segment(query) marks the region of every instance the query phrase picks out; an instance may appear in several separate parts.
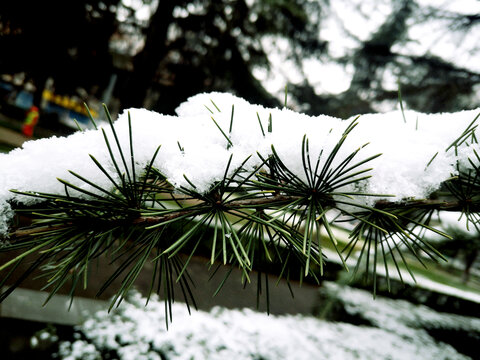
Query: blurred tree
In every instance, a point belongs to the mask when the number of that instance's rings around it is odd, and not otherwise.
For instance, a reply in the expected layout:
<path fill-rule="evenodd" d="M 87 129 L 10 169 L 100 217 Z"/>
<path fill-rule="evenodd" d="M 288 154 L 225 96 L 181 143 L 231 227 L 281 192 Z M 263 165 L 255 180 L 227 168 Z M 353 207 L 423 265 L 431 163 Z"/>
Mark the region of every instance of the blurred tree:
<path fill-rule="evenodd" d="M 50 77 L 54 78 L 56 90 L 65 94 L 72 94 L 79 85 L 89 90 L 95 85 L 104 85 L 110 76 L 112 63 L 109 53 L 109 39 L 115 28 L 115 16 L 117 0 L 93 1 L 84 2 L 79 0 L 63 1 L 59 0 L 43 1 L 4 1 L 0 3 L 0 47 L 2 54 L 0 61 L 0 73 L 12 74 L 24 72 L 27 79 L 32 80 L 37 90 L 33 101 L 38 105 L 46 79 Z"/>
<path fill-rule="evenodd" d="M 231 91 L 251 101 L 269 106 L 281 105 L 282 100 L 279 92 L 273 94 L 266 81 L 254 72 L 259 69 L 279 71 L 271 65 L 276 62 L 289 62 L 281 66 L 282 72 L 299 74 L 300 80 L 290 81 L 290 75 L 280 76 L 289 86 L 292 101 L 302 110 L 311 114 L 322 113 L 342 117 L 377 111 L 382 102 L 396 103 L 398 90 L 384 84 L 385 77 L 395 77 L 404 89 L 404 100 L 411 109 L 427 112 L 456 111 L 477 106 L 474 97 L 476 87 L 480 80 L 480 74 L 473 69 L 453 62 L 426 49 L 416 53 L 403 49 L 419 40 L 412 37 L 411 29 L 416 24 L 428 26 L 432 20 L 443 24 L 442 32 L 438 32 L 437 38 L 467 33 L 477 26 L 479 15 L 445 10 L 440 7 L 422 5 L 416 0 L 382 1 L 381 5 L 388 5 L 390 11 L 366 39 L 351 31 L 349 14 L 343 0 L 334 5 L 328 1 L 290 0 L 238 1 L 184 0 L 180 1 L 162 0 L 152 16 L 149 27 L 145 27 L 145 46 L 134 58 L 134 71 L 119 93 L 124 107 L 148 107 L 164 113 L 172 113 L 177 105 L 187 97 L 203 91 Z M 311 80 L 313 73 L 305 71 L 304 62 L 308 58 L 315 58 L 322 64 L 333 62 L 354 68 L 349 88 L 340 93 L 318 92 Z M 345 39 L 356 45 L 339 57 L 329 50 L 335 40 L 327 40 L 321 31 L 329 29 L 331 18 L 341 23 L 345 31 Z M 277 47 L 284 57 L 279 60 L 270 52 Z M 353 1 L 356 12 L 361 12 L 360 6 L 365 2 Z M 366 2 L 373 8 L 381 2 L 372 0 Z M 277 39 L 286 40 L 280 45 L 274 44 Z M 367 20 L 371 14 L 362 13 Z"/>
<path fill-rule="evenodd" d="M 324 48 L 324 44 L 318 37 L 318 23 L 309 22 L 309 14 L 316 13 L 319 17 L 321 9 L 320 3 L 303 0 L 288 1 L 278 0 L 253 2 L 224 0 L 220 1 L 176 1 L 166 0 L 160 2 L 146 30 L 146 39 L 144 49 L 137 54 L 134 60 L 135 69 L 120 96 L 124 107 L 137 106 L 146 106 L 165 113 L 172 113 L 176 106 L 187 97 L 203 91 L 231 91 L 251 101 L 271 106 L 280 105 L 280 101 L 268 93 L 252 73 L 253 66 L 269 67 L 268 56 L 261 41 L 268 41 L 267 35 L 278 35 L 288 39 L 290 46 L 295 49 L 299 60 L 305 54 L 320 54 Z M 146 99 L 148 92 L 151 98 Z M 161 101 L 154 100 L 161 97 Z"/>
<path fill-rule="evenodd" d="M 390 13 L 366 40 L 362 40 L 355 34 L 345 30 L 347 36 L 356 46 L 341 57 L 336 58 L 327 51 L 325 55 L 328 60 L 345 65 L 353 65 L 354 70 L 350 85 L 345 91 L 338 94 L 317 93 L 307 76 L 304 81 L 290 87 L 297 102 L 304 104 L 307 112 L 314 114 L 320 113 L 343 117 L 348 117 L 361 113 L 377 112 L 382 101 L 396 102 L 399 90 L 385 86 L 385 77 L 396 77 L 403 90 L 403 100 L 412 109 L 424 112 L 437 112 L 458 111 L 462 109 L 472 109 L 479 106 L 475 96 L 480 80 L 480 72 L 459 62 L 451 61 L 451 48 L 446 47 L 445 52 L 440 55 L 434 53 L 431 48 L 448 36 L 452 38 L 459 53 L 464 42 L 472 54 L 478 49 L 472 43 L 468 44 L 468 35 L 479 23 L 480 15 L 463 11 L 443 10 L 442 5 L 422 6 L 420 1 L 410 0 L 366 2 L 390 5 Z M 430 27 L 436 41 L 428 45 L 420 43 L 426 39 L 412 37 L 411 29 L 415 26 Z M 345 28 L 350 20 L 345 14 L 334 14 Z M 420 47 L 411 52 L 407 47 L 412 42 Z M 360 1 L 353 1 L 358 4 L 357 11 L 360 12 Z M 370 14 L 362 14 L 368 19 Z"/>
<path fill-rule="evenodd" d="M 280 89 L 289 82 L 290 105 L 310 114 L 326 114 L 343 117 L 393 108 L 398 96 L 396 80 L 402 85 L 404 102 L 413 109 L 425 112 L 457 111 L 479 106 L 475 95 L 480 79 L 478 66 L 454 59 L 448 51 L 436 52 L 411 30 L 415 27 L 431 28 L 439 42 L 445 38 L 470 52 L 477 51 L 471 32 L 480 24 L 478 14 L 444 8 L 439 5 L 426 5 L 418 0 L 338 0 L 334 2 L 323 0 L 237 0 L 187 0 L 87 1 L 74 0 L 67 2 L 54 0 L 43 3 L 22 1 L 0 3 L 0 73 L 25 72 L 40 88 L 48 75 L 54 77 L 57 88 L 68 93 L 80 86 L 92 91 L 94 85 L 105 87 L 113 71 L 120 75 L 115 91 L 122 108 L 143 106 L 165 113 L 172 113 L 177 105 L 191 95 L 206 91 L 230 91 L 251 101 L 269 106 L 279 106 L 283 101 Z M 345 89 L 334 93 L 318 88 L 313 78 L 331 78 L 327 64 L 337 64 L 352 78 Z M 112 62 L 111 52 L 117 57 L 118 48 L 112 47 L 112 33 L 132 49 L 120 55 L 128 65 L 122 68 Z M 369 24 L 368 35 L 355 33 L 360 25 L 351 17 L 358 15 Z M 150 20 L 139 20 L 137 11 L 146 6 L 150 9 Z M 307 70 L 304 62 L 313 58 L 318 66 Z M 333 51 L 341 43 L 347 43 L 348 49 L 340 53 Z M 272 90 L 271 79 L 259 73 L 273 75 L 277 90 Z M 371 12 L 382 6 L 381 14 Z M 344 31 L 335 35 L 336 27 Z"/>

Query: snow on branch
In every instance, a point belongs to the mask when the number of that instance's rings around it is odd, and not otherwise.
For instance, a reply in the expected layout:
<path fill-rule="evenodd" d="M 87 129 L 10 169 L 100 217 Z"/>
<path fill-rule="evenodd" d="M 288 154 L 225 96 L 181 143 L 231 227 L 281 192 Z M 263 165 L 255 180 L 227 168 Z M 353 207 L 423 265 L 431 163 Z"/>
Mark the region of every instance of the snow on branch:
<path fill-rule="evenodd" d="M 306 177 L 302 160 L 302 138 L 307 135 L 310 157 L 315 160 L 322 153 L 321 162 L 326 160 L 351 122 L 323 115 L 312 117 L 286 109 L 270 109 L 251 104 L 233 95 L 221 93 L 210 93 L 193 96 L 177 108 L 177 116 L 167 116 L 143 109 L 131 109 L 123 113 L 114 124 L 122 148 L 129 149 L 128 113 L 131 117 L 136 173 L 141 173 L 149 163 L 157 147 L 162 145 L 153 166 L 161 171 L 173 186 L 190 188 L 195 185 L 197 191 L 206 191 L 217 181 L 223 178 L 228 161 L 230 175 L 249 157 L 243 168 L 253 169 L 272 153 L 272 145 L 287 168 L 302 179 Z M 372 177 L 347 186 L 342 191 L 394 195 L 389 201 L 425 198 L 439 187 L 441 183 L 457 173 L 457 160 L 467 164 L 467 158 L 472 155 L 471 147 L 462 146 L 445 151 L 475 119 L 479 110 L 443 114 L 422 114 L 411 111 L 361 115 L 357 120 L 358 124 L 345 141 L 334 161 L 339 163 L 355 150 L 361 148 L 357 159 L 365 159 L 379 154 L 383 154 L 359 167 L 358 171 L 374 168 L 368 173 Z M 9 203 L 31 204 L 37 199 L 12 193 L 10 189 L 55 194 L 65 194 L 65 185 L 57 177 L 96 194 L 100 192 L 71 174 L 69 169 L 103 188 L 112 188 L 112 183 L 91 159 L 90 154 L 98 161 L 115 181 L 121 181 L 108 152 L 100 129 L 79 132 L 67 137 L 56 137 L 27 142 L 19 149 L 0 155 L 0 232 L 5 233 L 12 214 Z M 113 152 L 122 171 L 133 166 L 128 161 L 124 164 L 114 147 Z M 113 138 L 111 130 L 105 126 L 106 137 Z M 368 204 L 374 200 L 363 200 Z"/>
<path fill-rule="evenodd" d="M 81 277 L 87 287 L 90 262 L 104 254 L 122 253 L 120 264 L 100 289 L 100 294 L 119 277 L 124 277 L 110 306 L 125 297 L 149 258 L 156 263 L 151 283 L 165 284 L 169 304 L 175 296 L 167 289 L 179 282 L 185 301 L 195 304 L 187 268 L 193 253 L 208 257 L 211 265 L 217 263 L 240 268 L 243 282 L 249 282 L 252 271 L 264 272 L 271 266 L 276 266 L 280 277 L 309 277 L 317 281 L 323 274 L 328 252 L 334 252 L 347 270 L 349 260 L 357 260 L 353 273 L 373 274 L 373 291 L 376 292 L 377 264 L 381 264 L 389 286 L 389 274 L 394 273 L 403 281 L 404 268 L 415 279 L 407 261 L 412 260 L 424 265 L 425 255 L 434 261 L 445 259 L 425 238 L 426 231 L 450 238 L 448 234 L 432 227 L 431 220 L 436 210 L 462 211 L 471 223 L 478 223 L 480 178 L 480 158 L 476 133 L 477 111 L 430 115 L 402 111 L 384 114 L 371 114 L 345 120 L 325 116 L 311 117 L 285 109 L 267 109 L 227 94 L 211 93 L 194 96 L 177 108 L 177 116 L 166 116 L 142 109 L 129 109 L 114 122 L 106 110 L 108 124 L 100 129 L 80 131 L 68 137 L 32 141 L 0 158 L 0 234 L 12 240 L 1 245 L 0 252 L 23 250 L 20 254 L 0 266 L 0 271 L 9 271 L 5 279 L 11 276 L 19 263 L 31 255 L 37 258 L 21 279 L 36 269 L 48 272 L 47 285 L 52 287 L 51 297 L 70 279 L 74 288 Z M 8 226 L 16 211 L 32 222 L 10 231 Z M 0 303 L 17 286 L 16 282 L 0 295 Z M 348 231 L 348 235 L 338 236 L 338 227 Z M 185 261 L 179 254 L 190 254 Z"/>

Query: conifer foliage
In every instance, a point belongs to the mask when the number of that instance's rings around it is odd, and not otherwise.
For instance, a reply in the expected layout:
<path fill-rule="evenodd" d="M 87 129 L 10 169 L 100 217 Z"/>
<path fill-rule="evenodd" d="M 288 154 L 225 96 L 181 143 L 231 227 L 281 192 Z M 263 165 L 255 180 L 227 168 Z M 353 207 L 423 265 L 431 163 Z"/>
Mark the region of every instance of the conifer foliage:
<path fill-rule="evenodd" d="M 205 256 L 213 269 L 219 266 L 241 269 L 243 283 L 248 284 L 253 271 L 264 279 L 268 290 L 268 273 L 274 272 L 287 281 L 308 278 L 319 281 L 322 277 L 326 260 L 325 250 L 335 252 L 347 270 L 349 260 L 354 259 L 353 274 L 362 273 L 372 276 L 374 291 L 379 267 L 388 280 L 393 272 L 402 279 L 402 270 L 409 269 L 408 258 L 413 258 L 423 264 L 426 256 L 437 261 L 444 257 L 422 237 L 428 231 L 449 237 L 430 224 L 435 211 L 462 211 L 472 223 L 478 223 L 480 160 L 475 132 L 477 118 L 450 144 L 440 151 L 458 153 L 464 148 L 471 149 L 469 157 L 457 160 L 455 173 L 445 179 L 439 188 L 424 199 L 407 198 L 391 200 L 388 195 L 365 192 L 365 183 L 371 176 L 375 161 L 381 154 L 363 156 L 363 146 L 353 151 L 343 151 L 348 138 L 353 137 L 360 118 L 351 119 L 330 150 L 313 154 L 308 133 L 302 138 L 299 161 L 301 171 L 294 170 L 275 145 L 271 145 L 267 155 L 260 152 L 250 154 L 240 162 L 233 162 L 236 147 L 233 134 L 235 109 L 232 105 L 229 124 L 221 123 L 212 116 L 212 128 L 220 134 L 230 155 L 221 177 L 216 178 L 206 190 L 187 175 L 183 173 L 183 183 L 174 183 L 156 161 L 163 150 L 160 143 L 140 172 L 134 142 L 134 121 L 128 113 L 128 138 L 125 143 L 119 135 L 109 113 L 105 110 L 108 126 L 98 128 L 93 117 L 91 122 L 102 135 L 109 162 L 104 163 L 91 154 L 89 159 L 108 181 L 108 187 L 73 170 L 68 171 L 76 182 L 58 178 L 64 189 L 63 193 L 12 190 L 16 195 L 36 200 L 27 206 L 15 201 L 10 201 L 15 213 L 32 221 L 27 227 L 12 227 L 0 249 L 2 253 L 21 252 L 0 265 L 2 285 L 10 284 L 0 297 L 2 301 L 28 276 L 39 268 L 45 276 L 44 281 L 52 296 L 62 287 L 70 286 L 72 297 L 76 287 L 88 287 L 89 269 L 98 257 L 106 256 L 117 264 L 110 277 L 98 291 L 102 293 L 119 277 L 122 281 L 110 306 L 115 305 L 124 298 L 146 264 L 153 261 L 150 292 L 161 292 L 170 306 L 175 296 L 174 285 L 178 283 L 186 303 L 195 305 L 188 265 L 193 255 Z M 265 123 L 258 115 L 258 130 L 264 138 L 275 131 L 275 115 Z M 26 272 L 13 283 L 8 279 L 24 261 L 29 264 Z M 214 115 L 220 111 L 213 99 L 206 109 Z M 338 237 L 338 228 L 349 229 L 347 239 Z M 178 150 L 182 155 L 186 150 L 178 140 Z M 435 166 L 435 154 L 426 167 Z M 254 166 L 250 160 L 255 157 Z"/>

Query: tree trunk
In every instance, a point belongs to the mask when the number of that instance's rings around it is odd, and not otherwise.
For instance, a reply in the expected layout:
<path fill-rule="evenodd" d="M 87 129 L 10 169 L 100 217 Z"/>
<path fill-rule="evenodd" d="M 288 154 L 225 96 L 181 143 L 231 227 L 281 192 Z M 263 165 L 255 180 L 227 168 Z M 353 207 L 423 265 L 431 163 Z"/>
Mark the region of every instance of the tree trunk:
<path fill-rule="evenodd" d="M 160 62 L 166 53 L 166 44 L 168 28 L 172 20 L 172 14 L 175 3 L 173 0 L 160 0 L 156 11 L 152 16 L 146 37 L 144 49 L 134 58 L 134 71 L 131 75 L 127 84 L 127 88 L 122 100 L 122 104 L 124 108 L 133 107 L 142 107 L 148 90 L 151 84 L 154 79 Z"/>

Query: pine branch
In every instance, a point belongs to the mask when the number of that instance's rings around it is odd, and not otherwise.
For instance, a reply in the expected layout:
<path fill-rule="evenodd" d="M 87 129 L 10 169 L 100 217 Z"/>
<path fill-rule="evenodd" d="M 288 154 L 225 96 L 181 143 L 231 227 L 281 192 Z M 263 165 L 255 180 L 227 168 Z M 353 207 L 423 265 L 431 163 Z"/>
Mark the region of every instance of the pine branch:
<path fill-rule="evenodd" d="M 365 183 L 372 177 L 370 164 L 382 154 L 375 154 L 362 157 L 362 150 L 367 144 L 350 151 L 344 150 L 348 137 L 358 124 L 357 118 L 348 125 L 327 153 L 322 150 L 313 156 L 307 134 L 302 139 L 300 158 L 295 169 L 272 144 L 267 156 L 257 154 L 253 168 L 249 162 L 254 155 L 247 156 L 241 163 L 233 160 L 236 143 L 233 124 L 234 108 L 229 113 L 229 128 L 220 119 L 221 108 L 211 101 L 217 111 L 213 126 L 228 154 L 222 177 L 218 173 L 207 189 L 195 180 L 195 174 L 184 174 L 181 182 L 171 182 L 155 165 L 160 146 L 156 148 L 150 160 L 140 168 L 136 162 L 131 121 L 128 116 L 128 142 L 126 151 L 107 110 L 110 130 L 101 129 L 109 158 L 104 164 L 90 155 L 97 170 L 106 177 L 109 185 L 103 185 L 71 170 L 75 183 L 59 178 L 65 193 L 13 192 L 19 196 L 31 197 L 38 201 L 38 208 L 17 208 L 16 212 L 31 218 L 33 222 L 29 227 L 15 229 L 10 235 L 10 242 L 0 248 L 0 252 L 22 250 L 21 254 L 4 264 L 0 264 L 0 271 L 14 268 L 29 255 L 42 254 L 30 271 L 41 268 L 47 276 L 46 285 L 51 288 L 52 295 L 68 282 L 72 282 L 72 294 L 80 278 L 86 287 L 91 260 L 107 254 L 120 264 L 98 292 L 104 292 L 118 276 L 123 278 L 112 304 L 121 301 L 136 280 L 147 261 L 155 262 L 150 291 L 163 288 L 168 304 L 174 300 L 173 283 L 180 283 L 184 299 L 194 304 L 187 269 L 193 255 L 201 253 L 208 258 L 211 265 L 217 263 L 241 269 L 243 283 L 248 284 L 252 270 L 259 270 L 259 276 L 269 268 L 277 266 L 278 277 L 289 280 L 293 273 L 302 281 L 307 276 L 318 282 L 323 273 L 327 249 L 335 252 L 345 268 L 349 259 L 356 258 L 355 275 L 363 265 L 368 277 L 371 272 L 376 292 L 377 265 L 384 267 L 388 283 L 392 268 L 402 280 L 401 264 L 414 276 L 408 265 L 409 257 L 425 265 L 425 255 L 436 261 L 445 258 L 419 234 L 426 230 L 449 237 L 429 225 L 434 211 L 460 211 L 474 222 L 474 214 L 480 213 L 480 157 L 475 151 L 466 168 L 457 165 L 457 175 L 444 180 L 441 193 L 433 194 L 428 199 L 389 201 L 387 195 L 365 193 Z M 468 127 L 446 150 L 456 152 L 460 146 L 476 144 L 476 117 Z M 335 229 L 347 221 L 353 224 L 347 239 L 339 239 Z M 189 146 L 178 140 L 175 145 L 183 161 Z M 262 138 L 266 139 L 273 130 L 271 115 L 267 134 L 258 115 Z M 434 166 L 438 152 L 425 167 Z M 188 256 L 184 263 L 179 260 L 179 253 Z"/>
<path fill-rule="evenodd" d="M 424 200 L 411 200 L 400 202 L 394 202 L 383 200 L 376 201 L 372 207 L 379 209 L 399 210 L 406 209 L 415 209 L 436 210 L 458 212 L 464 211 L 468 205 L 470 212 L 480 212 L 480 204 L 469 201 L 456 201 L 434 200 L 422 199 Z M 275 195 L 270 197 L 232 201 L 223 209 L 233 211 L 246 208 L 254 208 L 264 205 L 268 205 L 275 207 L 301 199 L 300 196 Z M 146 225 L 146 226 L 158 224 L 193 214 L 194 210 L 186 209 L 188 210 L 180 210 L 172 214 L 160 216 L 140 216 L 130 220 L 130 225 Z M 16 230 L 8 235 L 11 241 L 38 234 L 50 231 L 63 229 L 72 225 L 72 222 L 60 225 L 49 225 L 16 229 Z M 180 196 L 178 200 L 184 200 L 186 196 Z M 129 225 L 122 220 L 122 225 Z"/>

